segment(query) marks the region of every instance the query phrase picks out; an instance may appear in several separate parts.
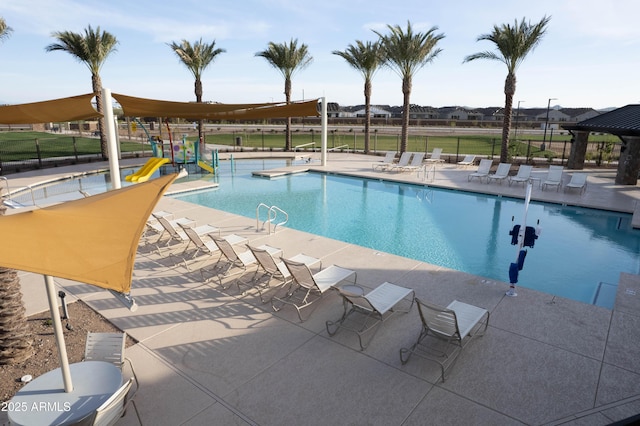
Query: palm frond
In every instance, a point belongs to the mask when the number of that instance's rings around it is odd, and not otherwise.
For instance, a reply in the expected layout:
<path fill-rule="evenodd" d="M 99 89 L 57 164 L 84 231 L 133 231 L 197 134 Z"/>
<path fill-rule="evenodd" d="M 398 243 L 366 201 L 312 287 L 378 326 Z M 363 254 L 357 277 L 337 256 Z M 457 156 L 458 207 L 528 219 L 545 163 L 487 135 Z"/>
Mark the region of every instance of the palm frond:
<path fill-rule="evenodd" d="M 410 22 L 409 21 L 405 32 L 399 25 L 388 25 L 389 34 L 383 34 L 373 31 L 379 36 L 383 51 L 384 63 L 395 71 L 403 78 L 413 75 L 422 67 L 430 63 L 438 56 L 442 49 L 436 47 L 439 41 L 445 37 L 443 33 L 437 34 L 438 27 L 433 27 L 424 33 L 414 32 Z"/>
<path fill-rule="evenodd" d="M 224 49 L 215 47 L 216 43 L 215 40 L 210 43 L 205 43 L 200 39 L 192 44 L 188 41 L 183 39 L 180 43 L 173 42 L 167 44 L 176 54 L 180 60 L 194 76 L 196 80 L 200 80 L 203 72 L 215 59 L 220 54 L 227 51 Z"/>
<path fill-rule="evenodd" d="M 0 41 L 1 41 L 9 37 L 13 31 L 11 27 L 7 25 L 5 19 L 1 17 L 0 18 Z"/>
<path fill-rule="evenodd" d="M 59 42 L 48 45 L 45 49 L 47 52 L 56 51 L 64 51 L 69 53 L 80 62 L 83 63 L 91 70 L 92 74 L 98 74 L 100 69 L 110 54 L 116 51 L 116 46 L 118 42 L 115 36 L 105 31 L 103 33 L 98 26 L 95 30 L 89 25 L 82 34 L 66 31 L 52 33 L 52 37 L 56 38 Z"/>
<path fill-rule="evenodd" d="M 289 43 L 280 43 L 269 42 L 267 49 L 256 53 L 255 56 L 262 57 L 271 65 L 282 73 L 286 80 L 290 80 L 295 72 L 305 68 L 312 63 L 313 59 L 308 50 L 308 46 L 305 44 L 298 45 L 298 39 L 291 39 Z"/>

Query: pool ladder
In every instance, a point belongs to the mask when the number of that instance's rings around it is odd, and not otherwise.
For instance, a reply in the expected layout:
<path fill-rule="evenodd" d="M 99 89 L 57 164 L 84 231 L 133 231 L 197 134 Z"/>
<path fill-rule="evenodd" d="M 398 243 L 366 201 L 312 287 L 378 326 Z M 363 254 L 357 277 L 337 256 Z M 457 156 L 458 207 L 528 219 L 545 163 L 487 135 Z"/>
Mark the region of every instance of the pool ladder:
<path fill-rule="evenodd" d="M 268 223 L 268 233 L 271 234 L 272 232 L 271 228 L 271 224 L 275 222 L 275 224 L 273 227 L 273 232 L 275 233 L 277 226 L 286 224 L 288 221 L 288 213 L 283 210 L 277 206 L 269 206 L 261 202 L 256 209 L 256 230 L 264 229 L 266 224 Z M 267 213 L 267 217 L 262 223 L 262 227 L 260 227 L 260 211 L 266 209 Z M 284 218 L 277 222 L 279 216 Z"/>

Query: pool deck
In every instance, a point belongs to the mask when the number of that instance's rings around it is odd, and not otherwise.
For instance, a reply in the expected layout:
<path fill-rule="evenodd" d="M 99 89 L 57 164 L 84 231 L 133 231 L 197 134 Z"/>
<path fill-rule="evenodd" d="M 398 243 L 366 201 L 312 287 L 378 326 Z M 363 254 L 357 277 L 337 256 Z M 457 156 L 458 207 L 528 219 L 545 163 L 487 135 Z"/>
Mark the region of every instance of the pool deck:
<path fill-rule="evenodd" d="M 399 348 L 412 344 L 421 328 L 416 306 L 407 314 L 397 314 L 383 324 L 368 348 L 361 352 L 355 335 L 343 331 L 330 338 L 325 328 L 325 321 L 338 319 L 343 308 L 338 295 L 331 291 L 317 306 L 308 320 L 300 323 L 293 309 L 274 311 L 250 290 L 244 297 L 235 287 L 223 292 L 215 280 L 203 283 L 197 270 L 191 273 L 164 252 L 159 256 L 149 245 L 141 244 L 136 261 L 132 293 L 141 307 L 130 313 L 107 292 L 91 286 L 58 278 L 54 282 L 66 291 L 69 299 L 80 298 L 139 342 L 126 350 L 136 369 L 141 386 L 135 397 L 136 410 L 130 408 L 118 425 L 387 425 L 460 424 L 603 425 L 640 414 L 640 276 L 621 273 L 615 308 L 610 310 L 518 287 L 518 297 L 505 297 L 508 284 L 282 227 L 274 235 L 255 228 L 257 221 L 163 196 L 157 208 L 223 229 L 223 235 L 233 233 L 247 237 L 251 244 L 280 247 L 287 258 L 301 252 L 321 259 L 324 267 L 335 264 L 357 271 L 357 284 L 371 290 L 386 281 L 414 289 L 419 298 L 445 306 L 455 299 L 488 309 L 492 315 L 486 335 L 472 340 L 442 383 L 437 365 L 414 357 L 405 366 L 400 363 Z M 477 168 L 438 164 L 428 175 L 372 171 L 376 157 L 352 154 L 329 154 L 329 164 L 323 168 L 315 161 L 285 171 L 315 169 L 331 172 L 524 198 L 524 186 L 468 181 L 468 175 Z M 585 170 L 590 176 L 586 192 L 533 188 L 532 199 L 634 213 L 640 198 L 639 187 L 614 185 L 615 170 Z M 48 309 L 41 275 L 21 272 L 20 277 L 28 316 Z M 106 167 L 102 162 L 65 169 L 59 168 L 8 176 L 12 189 L 78 170 Z M 197 189 L 197 183 L 176 184 L 174 190 Z M 543 179 L 547 172 L 540 167 L 532 174 Z M 142 164 L 143 159 L 123 161 L 122 165 Z M 203 257 L 192 269 L 208 261 Z"/>

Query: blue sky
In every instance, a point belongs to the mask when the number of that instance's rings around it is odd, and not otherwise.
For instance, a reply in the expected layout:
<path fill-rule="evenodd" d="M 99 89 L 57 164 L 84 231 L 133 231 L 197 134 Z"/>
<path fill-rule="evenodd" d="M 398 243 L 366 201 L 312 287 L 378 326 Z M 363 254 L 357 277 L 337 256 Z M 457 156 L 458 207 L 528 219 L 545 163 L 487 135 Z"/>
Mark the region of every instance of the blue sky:
<path fill-rule="evenodd" d="M 0 46 L 0 103 L 16 104 L 71 96 L 91 92 L 91 79 L 88 69 L 65 52 L 45 52 L 45 46 L 55 42 L 50 33 L 56 31 L 83 32 L 88 25 L 110 32 L 119 40 L 117 51 L 109 57 L 101 71 L 103 85 L 115 92 L 135 96 L 177 101 L 195 101 L 192 76 L 167 45 L 173 41 L 202 39 L 226 50 L 203 72 L 203 100 L 230 103 L 284 101 L 282 75 L 254 53 L 265 49 L 270 41 L 282 43 L 294 38 L 307 45 L 314 63 L 294 75 L 292 93 L 294 99 L 309 99 L 325 96 L 329 102 L 351 105 L 363 104 L 363 78 L 331 51 L 344 49 L 357 40 L 372 41 L 378 38 L 373 31 L 387 32 L 387 24 L 405 27 L 408 19 L 416 30 L 425 31 L 434 26 L 446 36 L 438 45 L 443 49 L 438 57 L 415 74 L 411 99 L 414 104 L 437 107 L 455 105 L 478 107 L 503 105 L 506 65 L 496 61 L 462 62 L 466 55 L 494 48 L 491 43 L 475 41 L 479 35 L 489 33 L 495 24 L 512 23 L 523 18 L 537 23 L 545 14 L 552 17 L 545 38 L 518 69 L 514 104 L 520 101 L 523 108 L 546 107 L 549 98 L 558 98 L 550 104 L 566 107 L 617 107 L 640 102 L 640 24 L 640 2 L 633 0 L 467 0 L 448 2 L 429 0 L 232 0 L 133 1 L 129 0 L 1 0 L 0 14 L 14 31 Z M 373 78 L 372 104 L 402 105 L 401 79 L 393 71 L 382 68 Z"/>

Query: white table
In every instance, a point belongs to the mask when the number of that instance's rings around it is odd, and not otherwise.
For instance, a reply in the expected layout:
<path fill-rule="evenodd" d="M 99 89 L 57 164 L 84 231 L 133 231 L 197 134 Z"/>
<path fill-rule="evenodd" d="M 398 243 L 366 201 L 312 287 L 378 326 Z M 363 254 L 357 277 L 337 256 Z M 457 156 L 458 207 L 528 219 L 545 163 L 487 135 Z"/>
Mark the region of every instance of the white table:
<path fill-rule="evenodd" d="M 91 414 L 111 396 L 122 385 L 123 377 L 120 369 L 111 363 L 99 361 L 86 361 L 69 365 L 73 385 L 73 389 L 70 393 L 65 392 L 60 368 L 48 372 L 36 378 L 24 386 L 11 400 L 8 404 L 8 416 L 12 425 L 62 425 L 75 423 Z"/>

